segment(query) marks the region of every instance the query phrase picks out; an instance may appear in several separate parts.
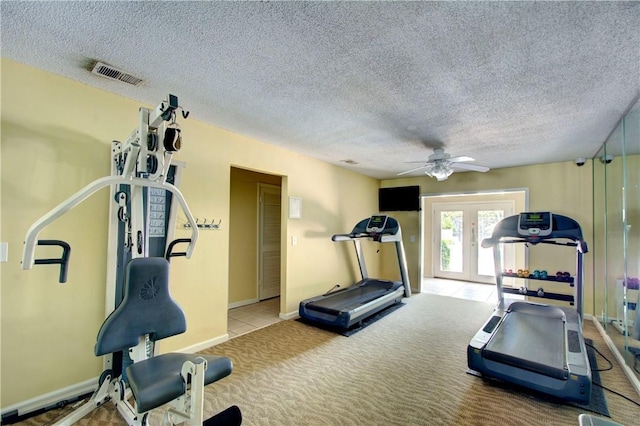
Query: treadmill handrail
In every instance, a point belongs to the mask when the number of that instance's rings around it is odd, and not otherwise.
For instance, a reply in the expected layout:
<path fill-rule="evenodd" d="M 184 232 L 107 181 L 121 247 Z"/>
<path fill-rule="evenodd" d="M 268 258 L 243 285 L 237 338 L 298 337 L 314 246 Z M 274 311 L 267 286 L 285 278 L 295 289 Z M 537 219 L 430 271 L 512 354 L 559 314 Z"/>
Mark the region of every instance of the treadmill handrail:
<path fill-rule="evenodd" d="M 365 238 L 369 238 L 373 239 L 378 236 L 384 241 L 381 242 L 392 242 L 397 240 L 397 235 L 389 232 L 383 232 L 379 233 L 360 233 L 340 234 L 336 234 L 332 236 L 332 241 L 336 242 L 343 241 L 351 241 L 355 239 Z"/>
<path fill-rule="evenodd" d="M 364 256 L 361 249 L 360 239 L 369 239 L 379 243 L 395 243 L 397 257 L 401 281 L 405 288 L 405 297 L 411 297 L 411 289 L 406 262 L 406 256 L 404 250 L 402 232 L 399 224 L 396 219 L 387 216 L 384 229 L 378 232 L 366 232 L 367 226 L 369 219 L 363 219 L 354 227 L 351 233 L 345 234 L 334 234 L 331 241 L 338 242 L 343 242 L 350 241 L 354 243 L 357 257 L 361 272 L 362 279 L 368 278 Z"/>
<path fill-rule="evenodd" d="M 552 244 L 560 245 L 575 246 L 579 252 L 584 254 L 588 252 L 588 247 L 586 241 L 584 240 L 580 225 L 574 220 L 566 216 L 557 214 L 553 214 L 552 224 L 553 230 L 549 235 L 543 236 L 536 235 L 526 236 L 521 235 L 518 231 L 518 219 L 519 215 L 513 215 L 505 218 L 496 224 L 491 236 L 482 240 L 481 245 L 484 249 L 507 243 Z M 564 243 L 557 240 L 568 240 L 574 243 Z"/>
<path fill-rule="evenodd" d="M 352 239 L 351 235 L 349 234 L 337 234 L 332 236 L 332 241 L 336 242 L 345 241 L 351 241 Z"/>
<path fill-rule="evenodd" d="M 560 245 L 574 247 L 582 253 L 588 253 L 588 246 L 585 240 L 575 240 L 568 238 L 571 242 L 566 242 L 558 241 L 559 238 L 547 239 L 531 238 L 517 238 L 505 239 L 511 237 L 490 238 L 482 239 L 481 246 L 484 248 L 490 248 L 500 244 L 522 243 L 533 244 L 547 244 Z"/>

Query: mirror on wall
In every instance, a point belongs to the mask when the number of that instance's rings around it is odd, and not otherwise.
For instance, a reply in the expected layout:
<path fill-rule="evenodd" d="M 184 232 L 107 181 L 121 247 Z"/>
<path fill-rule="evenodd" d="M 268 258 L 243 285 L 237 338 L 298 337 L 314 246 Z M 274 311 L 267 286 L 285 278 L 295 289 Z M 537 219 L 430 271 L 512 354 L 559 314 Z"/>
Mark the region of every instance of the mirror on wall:
<path fill-rule="evenodd" d="M 617 126 L 593 159 L 594 233 L 593 251 L 594 255 L 594 312 L 598 317 L 611 340 L 632 371 L 640 380 L 640 313 L 640 269 L 640 102 L 638 100 Z"/>
<path fill-rule="evenodd" d="M 633 327 L 629 332 L 629 338 L 627 342 L 627 350 L 626 359 L 640 378 L 640 99 L 624 119 L 624 132 L 626 167 L 626 183 L 627 187 L 626 200 L 626 217 L 625 221 L 627 229 L 626 253 L 627 263 L 627 295 L 629 323 L 633 323 Z"/>

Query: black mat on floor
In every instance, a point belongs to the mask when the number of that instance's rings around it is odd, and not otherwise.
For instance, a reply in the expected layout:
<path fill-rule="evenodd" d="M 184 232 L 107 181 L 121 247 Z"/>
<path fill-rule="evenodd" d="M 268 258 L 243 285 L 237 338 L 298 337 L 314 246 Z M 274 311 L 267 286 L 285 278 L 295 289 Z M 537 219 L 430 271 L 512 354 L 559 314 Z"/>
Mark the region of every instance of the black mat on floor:
<path fill-rule="evenodd" d="M 600 372 L 598 371 L 598 365 L 594 348 L 592 346 L 594 342 L 590 339 L 585 338 L 585 342 L 587 346 L 587 352 L 592 372 L 592 385 L 591 396 L 589 404 L 584 405 L 575 403 L 571 405 L 599 414 L 610 417 L 607 403 L 603 388 L 601 386 L 597 386 L 596 383 L 601 384 Z"/>
<path fill-rule="evenodd" d="M 360 324 L 356 324 L 350 328 L 346 329 L 315 322 L 307 320 L 303 318 L 298 318 L 297 321 L 323 329 L 348 337 L 360 331 L 384 317 L 402 307 L 404 303 L 400 302 L 386 308 L 379 312 L 363 320 Z"/>

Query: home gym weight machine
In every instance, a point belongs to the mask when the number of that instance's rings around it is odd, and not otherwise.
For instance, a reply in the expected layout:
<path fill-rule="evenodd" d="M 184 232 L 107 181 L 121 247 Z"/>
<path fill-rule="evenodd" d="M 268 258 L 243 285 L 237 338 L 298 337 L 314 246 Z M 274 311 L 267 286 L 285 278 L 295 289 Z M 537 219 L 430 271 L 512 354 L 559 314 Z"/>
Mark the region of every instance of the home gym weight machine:
<path fill-rule="evenodd" d="M 207 420 L 203 420 L 204 386 L 229 375 L 232 370 L 231 360 L 225 357 L 176 353 L 156 355 L 155 341 L 186 331 L 186 317 L 169 293 L 169 259 L 179 256 L 191 258 L 198 238 L 198 226 L 181 192 L 171 182 L 175 168 L 172 164 L 172 157 L 182 146 L 181 131 L 176 120 L 179 112 L 185 120 L 189 114 L 179 105 L 177 96 L 170 95 L 153 110 L 140 107 L 138 125 L 123 143 L 116 141 L 112 142 L 111 175 L 92 182 L 43 216 L 30 227 L 26 235 L 21 268 L 28 269 L 40 264 L 59 265 L 59 283 L 66 283 L 71 247 L 67 242 L 59 240 L 39 240 L 38 235 L 48 225 L 102 189 L 109 186 L 117 217 L 110 225 L 110 232 L 118 235 L 110 239 L 106 305 L 107 317 L 98 334 L 94 355 L 104 357 L 104 370 L 98 381 L 98 386 L 89 401 L 55 424 L 71 425 L 107 401 L 112 401 L 129 425 L 144 425 L 148 423 L 149 411 L 169 403 L 163 419 L 164 424 L 212 425 L 241 423 L 240 409 L 234 406 Z M 191 236 L 167 242 L 177 219 L 172 207 L 180 206 L 186 218 Z M 59 258 L 35 259 L 36 245 L 62 247 L 62 254 Z M 184 243 L 188 245 L 183 253 L 174 251 L 175 245 Z M 132 395 L 135 404 L 129 403 Z"/>

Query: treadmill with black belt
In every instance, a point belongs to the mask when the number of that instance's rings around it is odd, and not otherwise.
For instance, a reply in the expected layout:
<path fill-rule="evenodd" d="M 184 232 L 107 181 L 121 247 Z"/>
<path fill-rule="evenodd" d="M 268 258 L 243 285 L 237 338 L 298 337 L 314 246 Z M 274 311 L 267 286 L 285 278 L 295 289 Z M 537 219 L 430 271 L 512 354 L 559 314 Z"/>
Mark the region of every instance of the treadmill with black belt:
<path fill-rule="evenodd" d="M 475 335 L 468 346 L 467 355 L 470 372 L 506 381 L 569 401 L 584 403 L 589 403 L 591 391 L 591 370 L 582 333 L 583 293 L 583 256 L 588 250 L 578 223 L 570 218 L 548 212 L 528 212 L 505 218 L 496 225 L 490 238 L 483 240 L 482 247 L 493 247 L 499 303 L 491 317 Z M 575 288 L 572 296 L 528 290 L 523 291 L 528 296 L 569 301 L 576 307 L 553 306 L 525 301 L 505 301 L 504 293 L 524 294 L 522 289 L 503 287 L 502 278 L 515 275 L 502 271 L 501 244 L 522 243 L 531 245 L 550 244 L 575 247 L 577 254 L 576 277 L 561 279 Z M 558 279 L 554 276 L 540 279 L 554 281 Z M 530 276 L 524 279 L 535 279 Z"/>
<path fill-rule="evenodd" d="M 353 242 L 360 269 L 362 280 L 346 288 L 333 291 L 300 302 L 299 313 L 302 318 L 309 321 L 331 326 L 347 329 L 384 309 L 401 301 L 403 297 L 411 297 L 411 290 L 408 275 L 400 225 L 395 219 L 385 215 L 375 215 L 359 222 L 354 228 L 350 234 L 337 234 L 332 237 L 332 241 L 339 242 Z M 382 243 L 391 242 L 395 243 L 400 273 L 401 281 L 395 281 L 372 278 L 368 277 L 365 260 L 361 248 L 361 239 L 367 239 Z"/>

